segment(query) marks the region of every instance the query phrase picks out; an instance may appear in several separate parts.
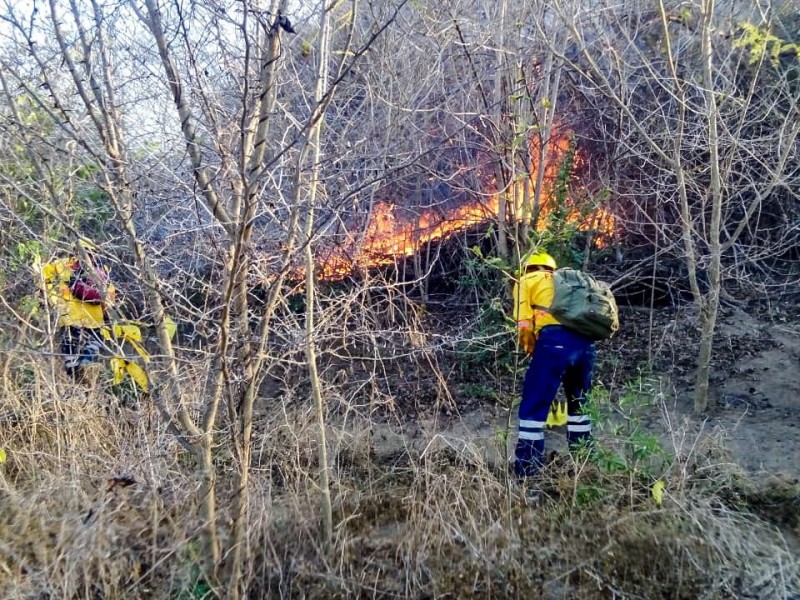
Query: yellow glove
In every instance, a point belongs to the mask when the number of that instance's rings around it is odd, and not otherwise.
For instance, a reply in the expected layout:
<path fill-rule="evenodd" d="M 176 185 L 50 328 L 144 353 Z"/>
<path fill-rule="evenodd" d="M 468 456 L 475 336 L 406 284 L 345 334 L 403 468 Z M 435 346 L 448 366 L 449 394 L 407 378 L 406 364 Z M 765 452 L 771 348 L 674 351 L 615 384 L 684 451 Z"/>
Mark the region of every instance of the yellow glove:
<path fill-rule="evenodd" d="M 535 347 L 536 339 L 533 330 L 530 326 L 520 326 L 518 330 L 518 340 L 520 348 L 528 355 L 532 355 Z"/>
<path fill-rule="evenodd" d="M 562 400 L 554 400 L 551 405 L 546 422 L 546 426 L 550 427 L 554 427 L 566 425 L 568 421 L 567 402 Z"/>

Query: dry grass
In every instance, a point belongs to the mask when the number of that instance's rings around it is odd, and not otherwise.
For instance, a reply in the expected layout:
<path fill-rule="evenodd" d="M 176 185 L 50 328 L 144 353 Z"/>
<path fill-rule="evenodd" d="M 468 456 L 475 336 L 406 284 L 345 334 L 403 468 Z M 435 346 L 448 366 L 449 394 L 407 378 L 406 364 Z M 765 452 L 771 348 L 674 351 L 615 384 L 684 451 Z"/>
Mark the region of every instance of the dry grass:
<path fill-rule="evenodd" d="M 454 447 L 435 434 L 386 453 L 370 419 L 354 414 L 338 415 L 331 430 L 335 518 L 335 553 L 327 558 L 320 551 L 313 420 L 309 410 L 294 402 L 275 408 L 259 419 L 255 444 L 246 578 L 250 597 L 363 598 L 495 597 L 562 598 L 786 598 L 800 590 L 800 565 L 777 525 L 796 526 L 797 488 L 788 484 L 757 488 L 721 458 L 719 442 L 714 436 L 692 445 L 692 454 L 676 459 L 664 474 L 667 494 L 661 507 L 652 500 L 648 479 L 626 472 L 611 474 L 565 457 L 553 464 L 543 482 L 544 494 L 537 506 L 528 506 L 501 469 L 470 444 Z M 195 509 L 198 484 L 193 466 L 145 403 L 136 411 L 117 407 L 106 395 L 51 378 L 48 365 L 32 360 L 13 371 L 19 375 L 4 384 L 0 439 L 10 458 L 0 469 L 0 584 L 4 598 L 114 599 L 119 598 L 201 598 L 207 589 L 199 574 L 199 521 Z M 221 521 L 230 507 L 228 455 L 220 448 L 218 467 Z"/>

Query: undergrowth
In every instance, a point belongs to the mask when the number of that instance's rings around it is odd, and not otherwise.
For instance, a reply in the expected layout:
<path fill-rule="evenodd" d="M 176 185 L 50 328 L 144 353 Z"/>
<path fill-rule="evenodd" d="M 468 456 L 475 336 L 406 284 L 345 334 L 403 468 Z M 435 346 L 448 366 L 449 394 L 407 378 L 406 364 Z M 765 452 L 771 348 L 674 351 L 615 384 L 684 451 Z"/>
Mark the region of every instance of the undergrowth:
<path fill-rule="evenodd" d="M 540 502 L 530 506 L 504 466 L 469 439 L 456 443 L 434 431 L 409 438 L 404 445 L 390 449 L 380 440 L 387 426 L 355 413 L 330 421 L 335 524 L 334 552 L 324 556 L 319 541 L 313 414 L 304 408 L 289 404 L 263 412 L 256 425 L 246 579 L 250 598 L 491 598 L 788 598 L 800 589 L 800 566 L 783 534 L 797 525 L 798 489 L 789 482 L 756 485 L 727 461 L 720 435 L 691 439 L 679 428 L 671 429 L 665 439 L 682 439 L 670 447 L 648 437 L 639 420 L 643 407 L 662 408 L 651 378 L 632 381 L 621 403 L 597 392 L 594 409 L 602 429 L 595 451 L 557 456 L 544 471 Z M 225 590 L 213 588 L 200 568 L 199 519 L 194 508 L 199 484 L 190 462 L 145 401 L 137 412 L 117 405 L 106 394 L 48 378 L 46 364 L 27 363 L 37 376 L 3 381 L 0 438 L 7 459 L 0 467 L 0 585 L 3 598 L 161 598 L 190 599 L 225 597 Z M 218 471 L 222 520 L 234 498 L 222 455 Z M 663 483 L 663 498 L 653 496 L 655 481 Z"/>

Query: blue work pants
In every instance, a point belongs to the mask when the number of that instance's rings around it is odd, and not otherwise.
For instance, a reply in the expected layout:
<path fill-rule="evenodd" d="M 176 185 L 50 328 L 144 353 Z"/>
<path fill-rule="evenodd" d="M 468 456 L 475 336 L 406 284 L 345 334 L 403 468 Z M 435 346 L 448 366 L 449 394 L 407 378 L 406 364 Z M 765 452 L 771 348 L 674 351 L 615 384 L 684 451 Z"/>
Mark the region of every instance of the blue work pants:
<path fill-rule="evenodd" d="M 78 378 L 82 370 L 87 365 L 100 359 L 103 343 L 99 329 L 69 326 L 62 328 L 61 350 L 64 360 L 64 368 L 69 377 Z"/>
<path fill-rule="evenodd" d="M 542 468 L 545 448 L 544 429 L 548 413 L 562 383 L 567 400 L 568 417 L 567 432 L 568 441 L 571 447 L 591 442 L 591 425 L 589 417 L 583 410 L 592 382 L 592 375 L 596 354 L 595 345 L 591 340 L 563 326 L 552 325 L 543 327 L 538 336 L 532 360 L 524 379 L 522 399 L 519 409 L 519 434 L 514 465 L 516 476 L 521 477 L 533 476 Z"/>

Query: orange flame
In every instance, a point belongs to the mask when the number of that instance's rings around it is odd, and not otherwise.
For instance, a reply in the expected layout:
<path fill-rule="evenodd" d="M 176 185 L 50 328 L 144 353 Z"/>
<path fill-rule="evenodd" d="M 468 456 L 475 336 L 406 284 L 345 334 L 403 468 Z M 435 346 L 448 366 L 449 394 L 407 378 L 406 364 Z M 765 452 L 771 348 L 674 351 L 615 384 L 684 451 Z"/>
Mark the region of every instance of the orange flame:
<path fill-rule="evenodd" d="M 424 210 L 414 219 L 404 218 L 395 203 L 376 203 L 360 244 L 351 235 L 347 236 L 348 242 L 339 248 L 331 250 L 319 266 L 318 275 L 323 279 L 338 280 L 358 269 L 365 269 L 393 264 L 398 258 L 412 256 L 427 244 L 443 239 L 477 225 L 497 219 L 500 214 L 501 202 L 506 202 L 506 219 L 520 221 L 530 212 L 530 206 L 524 207 L 524 198 L 534 198 L 534 177 L 514 182 L 503 194 L 496 193 L 483 202 L 478 201 L 443 211 L 431 209 Z M 552 186 L 571 143 L 569 135 L 564 135 L 552 143 L 544 172 L 543 187 L 549 193 L 540 195 L 541 204 L 536 226 L 539 231 L 545 228 L 554 211 Z M 565 219 L 569 223 L 578 223 L 578 230 L 595 232 L 594 243 L 600 247 L 604 246 L 614 230 L 614 216 L 598 206 L 587 213 L 578 206 L 566 207 Z M 532 163 L 537 165 L 539 153 L 532 148 Z"/>

